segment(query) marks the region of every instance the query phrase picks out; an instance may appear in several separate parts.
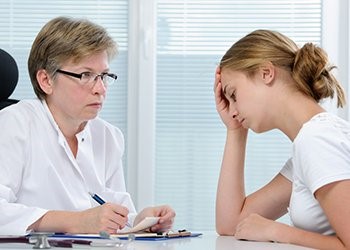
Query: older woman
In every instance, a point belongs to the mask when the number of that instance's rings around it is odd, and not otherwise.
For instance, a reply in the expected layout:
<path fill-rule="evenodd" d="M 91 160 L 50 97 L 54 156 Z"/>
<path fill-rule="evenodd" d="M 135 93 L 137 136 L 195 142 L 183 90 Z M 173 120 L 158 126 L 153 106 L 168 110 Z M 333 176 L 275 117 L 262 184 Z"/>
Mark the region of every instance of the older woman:
<path fill-rule="evenodd" d="M 0 234 L 24 234 L 29 230 L 80 233 L 97 233 L 103 230 L 113 234 L 119 229 L 124 228 L 127 223 L 137 223 L 147 216 L 160 217 L 158 223 L 149 230 L 160 231 L 169 229 L 172 225 L 175 213 L 169 206 L 147 207 L 137 215 L 132 201 L 125 189 L 123 170 L 121 162 L 124 149 L 124 138 L 119 129 L 97 117 L 102 107 L 109 86 L 117 79 L 117 75 L 110 72 L 109 63 L 117 51 L 116 45 L 104 28 L 87 20 L 58 17 L 48 22 L 38 34 L 32 46 L 28 62 L 29 73 L 34 90 L 38 98 L 34 100 L 24 100 L 1 111 L 0 120 L 1 139 L 0 146 Z M 90 196 L 89 192 L 97 193 L 107 202 L 102 205 L 97 204 Z"/>

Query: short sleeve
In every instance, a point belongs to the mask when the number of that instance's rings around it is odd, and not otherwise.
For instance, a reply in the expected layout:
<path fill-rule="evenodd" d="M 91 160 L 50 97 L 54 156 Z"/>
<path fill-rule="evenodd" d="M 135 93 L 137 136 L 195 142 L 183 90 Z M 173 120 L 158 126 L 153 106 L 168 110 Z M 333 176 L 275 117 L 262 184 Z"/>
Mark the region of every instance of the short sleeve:
<path fill-rule="evenodd" d="M 293 169 L 292 158 L 288 159 L 287 161 L 281 170 L 280 173 L 281 174 L 290 181 L 292 182 L 293 180 Z"/>
<path fill-rule="evenodd" d="M 313 193 L 321 187 L 333 182 L 348 179 L 350 179 L 350 141 L 349 134 L 345 133 L 334 125 L 324 124 L 312 127 L 310 123 L 309 126 L 303 129 L 301 136 L 295 141 L 295 155 L 299 156 L 295 160 L 295 170 L 299 177 L 310 190 Z"/>

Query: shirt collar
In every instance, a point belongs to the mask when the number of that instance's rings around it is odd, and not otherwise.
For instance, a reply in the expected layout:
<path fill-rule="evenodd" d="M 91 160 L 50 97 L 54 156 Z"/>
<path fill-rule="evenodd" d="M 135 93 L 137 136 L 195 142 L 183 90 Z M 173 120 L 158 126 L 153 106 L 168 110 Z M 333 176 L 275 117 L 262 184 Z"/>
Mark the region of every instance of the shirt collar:
<path fill-rule="evenodd" d="M 42 103 L 46 114 L 51 124 L 57 132 L 58 133 L 59 141 L 63 143 L 66 140 L 63 134 L 55 120 L 47 104 L 46 100 L 41 100 Z M 84 141 L 84 140 L 87 136 L 87 127 L 89 126 L 89 122 L 88 120 L 83 130 L 76 134 L 77 139 L 80 141 Z"/>

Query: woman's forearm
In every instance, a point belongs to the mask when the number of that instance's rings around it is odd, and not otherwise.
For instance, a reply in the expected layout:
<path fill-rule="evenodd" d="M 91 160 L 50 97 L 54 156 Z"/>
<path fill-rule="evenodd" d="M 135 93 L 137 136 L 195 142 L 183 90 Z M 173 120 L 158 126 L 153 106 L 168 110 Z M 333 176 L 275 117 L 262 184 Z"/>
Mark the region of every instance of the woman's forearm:
<path fill-rule="evenodd" d="M 245 152 L 247 137 L 247 131 L 238 129 L 237 130 L 229 131 L 227 133 L 226 143 L 224 151 L 217 192 L 216 207 L 216 230 L 221 235 L 233 235 L 242 208 L 245 200 L 244 175 L 244 166 Z"/>
<path fill-rule="evenodd" d="M 318 233 L 307 231 L 287 225 L 283 224 L 280 225 L 278 230 L 275 230 L 275 235 L 273 240 L 277 242 L 293 244 L 312 248 L 319 249 L 325 249 L 339 250 L 343 250 L 347 249 L 339 238 L 335 236 L 331 236 L 323 235 Z"/>
<path fill-rule="evenodd" d="M 55 211 L 51 210 L 53 211 L 48 211 L 47 213 L 34 223 L 27 229 L 30 229 L 35 231 L 58 232 L 62 232 L 77 233 L 81 232 L 79 228 L 78 227 L 79 216 L 79 212 L 67 211 Z"/>

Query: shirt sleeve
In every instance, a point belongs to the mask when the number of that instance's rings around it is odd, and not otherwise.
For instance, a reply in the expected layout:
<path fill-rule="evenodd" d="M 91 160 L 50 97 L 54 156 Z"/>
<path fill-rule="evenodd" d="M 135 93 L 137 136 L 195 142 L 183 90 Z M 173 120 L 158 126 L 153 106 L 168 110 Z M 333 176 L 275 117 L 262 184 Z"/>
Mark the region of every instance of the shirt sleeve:
<path fill-rule="evenodd" d="M 24 125 L 23 116 L 12 111 L 14 107 L 10 106 L 0 112 L 0 129 L 1 133 L 0 148 L 0 230 L 0 234 L 23 235 L 27 233 L 27 228 L 45 214 L 47 210 L 39 208 L 31 207 L 16 203 L 17 198 L 16 194 L 21 184 L 23 169 L 25 165 L 26 150 L 28 139 L 28 128 L 29 124 Z"/>
<path fill-rule="evenodd" d="M 281 170 L 280 173 L 281 174 L 290 181 L 292 182 L 293 180 L 293 171 L 292 158 L 288 159 L 287 161 Z"/>
<path fill-rule="evenodd" d="M 29 232 L 28 227 L 43 216 L 47 211 L 47 210 L 39 208 L 33 207 L 28 207 L 24 205 L 15 203 L 8 202 L 6 199 L 0 198 L 0 215 L 1 213 L 0 222 L 0 235 L 25 235 Z M 2 196 L 2 192 L 0 190 L 0 196 Z"/>
<path fill-rule="evenodd" d="M 325 127 L 327 128 L 322 127 L 318 129 L 305 129 L 301 138 L 295 144 L 296 155 L 298 155 L 297 164 L 301 168 L 297 172 L 302 175 L 301 178 L 313 193 L 314 193 L 321 187 L 333 182 L 348 179 L 350 179 L 350 142 L 349 135 L 344 134 L 335 128 Z"/>

